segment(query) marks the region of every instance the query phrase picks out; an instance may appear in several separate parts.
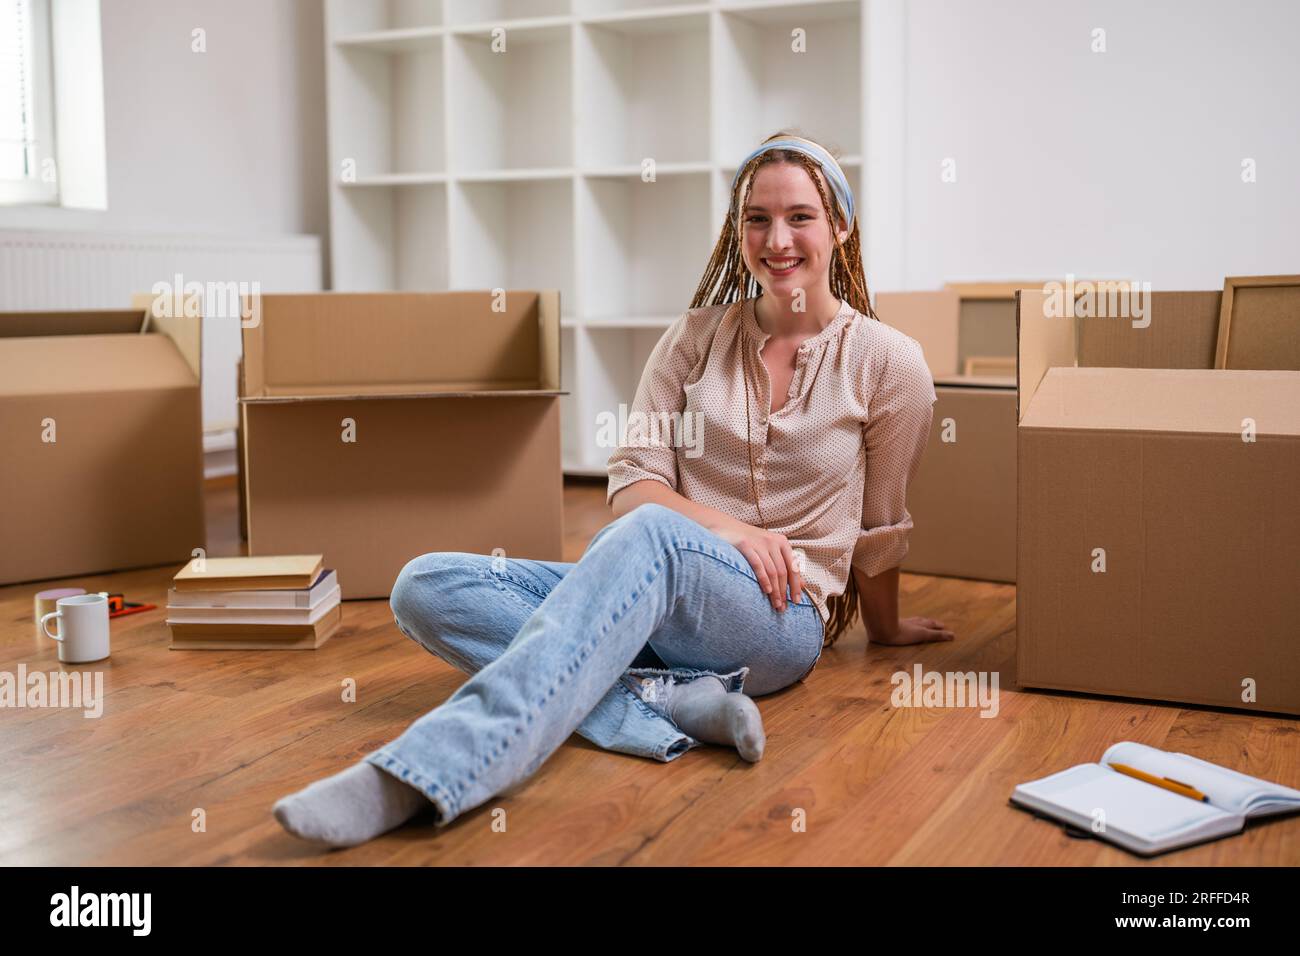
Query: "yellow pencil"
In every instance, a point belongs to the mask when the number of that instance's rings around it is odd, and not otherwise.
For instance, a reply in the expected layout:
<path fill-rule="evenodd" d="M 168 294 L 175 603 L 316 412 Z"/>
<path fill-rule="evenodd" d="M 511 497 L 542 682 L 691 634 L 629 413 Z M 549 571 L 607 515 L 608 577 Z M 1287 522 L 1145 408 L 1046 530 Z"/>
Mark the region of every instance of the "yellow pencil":
<path fill-rule="evenodd" d="M 1111 763 L 1107 766 L 1120 772 L 1198 801 L 1207 802 L 1209 797 L 1189 785 L 1167 778 L 1157 777 L 1126 765 Z"/>

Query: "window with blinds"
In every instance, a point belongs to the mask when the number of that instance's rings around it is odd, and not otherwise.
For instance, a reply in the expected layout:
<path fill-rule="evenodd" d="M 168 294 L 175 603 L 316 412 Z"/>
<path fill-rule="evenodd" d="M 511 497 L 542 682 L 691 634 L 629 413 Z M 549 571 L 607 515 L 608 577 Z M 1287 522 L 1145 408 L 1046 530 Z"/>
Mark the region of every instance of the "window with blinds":
<path fill-rule="evenodd" d="M 50 202 L 57 199 L 57 170 L 54 164 L 53 122 L 50 71 L 50 34 L 48 0 L 0 0 L 0 203 Z"/>

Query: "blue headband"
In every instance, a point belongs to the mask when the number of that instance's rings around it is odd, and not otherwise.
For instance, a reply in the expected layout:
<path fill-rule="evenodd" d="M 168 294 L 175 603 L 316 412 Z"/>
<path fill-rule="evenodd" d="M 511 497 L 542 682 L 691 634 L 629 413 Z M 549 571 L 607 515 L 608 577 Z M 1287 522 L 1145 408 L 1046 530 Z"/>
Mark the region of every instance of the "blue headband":
<path fill-rule="evenodd" d="M 852 192 L 837 161 L 823 148 L 817 144 L 801 138 L 785 138 L 764 143 L 748 155 L 740 164 L 733 178 L 732 189 L 733 195 L 742 170 L 755 157 L 768 150 L 777 149 L 791 150 L 808 156 L 818 163 L 833 192 L 847 223 L 847 227 L 851 230 L 854 222 L 855 210 Z"/>

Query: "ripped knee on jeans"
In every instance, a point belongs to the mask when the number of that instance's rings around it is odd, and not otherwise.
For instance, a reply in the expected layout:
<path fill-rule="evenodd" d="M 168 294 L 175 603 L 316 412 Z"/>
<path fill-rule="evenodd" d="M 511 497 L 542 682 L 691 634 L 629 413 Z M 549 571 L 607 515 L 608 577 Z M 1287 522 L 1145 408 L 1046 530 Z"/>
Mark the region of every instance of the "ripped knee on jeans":
<path fill-rule="evenodd" d="M 701 677 L 710 676 L 720 680 L 726 692 L 741 691 L 750 668 L 743 667 L 735 671 L 725 674 L 704 670 L 685 668 L 633 668 L 624 673 L 620 679 L 624 686 L 638 697 L 644 703 L 660 714 L 667 716 L 673 689 L 679 685 L 689 683 Z"/>
<path fill-rule="evenodd" d="M 675 682 L 674 676 L 670 674 L 665 677 L 654 678 L 650 677 L 640 677 L 636 690 L 641 699 L 648 703 L 658 703 L 666 705 L 670 695 L 672 686 Z"/>

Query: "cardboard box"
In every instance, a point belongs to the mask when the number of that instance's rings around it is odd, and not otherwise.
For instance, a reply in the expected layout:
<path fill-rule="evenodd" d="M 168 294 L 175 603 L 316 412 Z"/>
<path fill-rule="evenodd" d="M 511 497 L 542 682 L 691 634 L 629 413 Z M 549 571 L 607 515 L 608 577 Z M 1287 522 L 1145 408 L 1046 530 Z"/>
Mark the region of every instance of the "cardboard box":
<path fill-rule="evenodd" d="M 925 456 L 908 494 L 908 508 L 914 523 L 903 570 L 1008 583 L 1016 581 L 1016 289 L 1045 287 L 1044 280 L 1018 282 L 949 283 L 940 291 L 879 294 L 877 310 L 882 319 L 920 342 L 935 380 L 936 402 L 932 429 Z M 1099 325 L 1094 349 L 1105 350 L 1115 332 Z M 1211 327 L 1209 345 L 1213 349 L 1214 333 Z"/>
<path fill-rule="evenodd" d="M 1124 319 L 1047 318 L 1042 291 L 1021 291 L 1019 300 L 1018 519 L 1018 683 L 1028 686 L 1300 715 L 1300 588 L 1300 506 L 1295 493 L 1300 472 L 1300 372 L 1221 370 L 1185 366 L 1214 361 L 1210 316 L 1217 316 L 1219 292 L 1155 293 L 1148 297 L 1150 326 L 1141 329 Z M 1084 356 L 1137 366 L 1096 368 L 1084 366 Z M 1182 367 L 1152 367 L 1163 358 Z"/>
<path fill-rule="evenodd" d="M 957 361 L 951 374 L 968 376 L 972 366 L 992 358 L 1004 361 L 996 376 L 1013 380 L 1017 352 L 1015 291 L 1019 288 L 1043 288 L 1044 280 L 1018 282 L 947 283 L 945 289 L 956 293 L 958 300 L 957 341 Z"/>
<path fill-rule="evenodd" d="M 0 313 L 0 429 L 8 446 L 0 461 L 0 529 L 0 584 L 41 580 L 184 562 L 205 545 L 200 368 L 201 319 L 194 307 L 187 318 L 183 301 L 169 318 L 155 318 L 149 297 L 135 299 L 131 310 Z"/>
<path fill-rule="evenodd" d="M 558 291 L 511 291 L 505 295 L 505 311 L 494 311 L 491 292 L 266 295 L 261 298 L 260 323 L 244 329 L 241 383 L 241 473 L 249 554 L 320 553 L 338 573 L 343 599 L 388 597 L 397 575 L 408 560 L 431 551 L 460 551 L 549 560 L 562 560 L 562 482 L 560 420 L 560 315 Z"/>
<path fill-rule="evenodd" d="M 1016 430 L 1014 297 L 1007 299 L 1003 287 L 965 286 L 934 291 L 878 294 L 876 310 L 882 320 L 920 342 L 935 382 L 936 401 L 930 437 L 920 468 L 908 491 L 907 508 L 913 519 L 908 553 L 901 567 L 906 571 L 1006 582 L 1015 581 L 1015 452 Z M 979 358 L 1005 358 L 1008 371 L 994 374 L 966 374 L 966 368 Z"/>
<path fill-rule="evenodd" d="M 935 384 L 937 399 L 928 444 L 920 467 L 908 491 L 907 506 L 913 520 L 908 553 L 901 567 L 907 571 L 1003 582 L 1015 582 L 1016 530 L 1015 494 L 1016 474 L 1016 398 L 1014 388 Z"/>
<path fill-rule="evenodd" d="M 235 433 L 236 431 L 237 502 L 239 517 L 239 536 L 241 542 L 246 542 L 248 537 L 246 519 L 247 514 L 246 489 L 243 465 L 244 459 L 242 413 L 237 417 Z M 236 396 L 244 395 L 243 376 L 243 359 L 241 354 L 237 360 L 236 383 Z"/>

